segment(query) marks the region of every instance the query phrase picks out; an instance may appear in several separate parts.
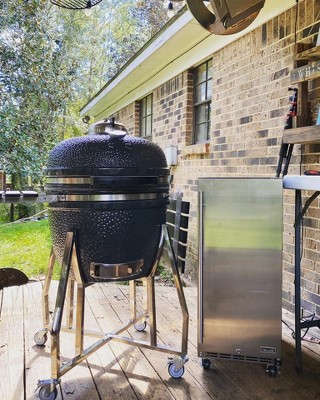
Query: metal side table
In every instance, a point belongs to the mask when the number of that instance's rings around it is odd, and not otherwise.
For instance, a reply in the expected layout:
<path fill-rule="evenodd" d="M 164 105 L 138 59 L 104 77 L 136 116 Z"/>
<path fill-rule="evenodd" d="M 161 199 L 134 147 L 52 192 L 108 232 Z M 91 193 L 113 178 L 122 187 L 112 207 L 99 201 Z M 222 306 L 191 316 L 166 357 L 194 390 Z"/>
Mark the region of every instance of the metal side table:
<path fill-rule="evenodd" d="M 294 242 L 295 246 L 295 345 L 296 367 L 298 373 L 302 371 L 301 337 L 301 330 L 307 328 L 318 326 L 320 329 L 320 319 L 309 321 L 301 321 L 300 315 L 301 311 L 301 234 L 303 219 L 310 205 L 320 194 L 320 176 L 295 175 L 291 176 L 286 175 L 283 179 L 283 188 L 295 190 L 295 222 L 294 220 L 295 236 Z M 312 191 L 314 192 L 305 202 L 304 207 L 302 204 L 302 190 Z"/>

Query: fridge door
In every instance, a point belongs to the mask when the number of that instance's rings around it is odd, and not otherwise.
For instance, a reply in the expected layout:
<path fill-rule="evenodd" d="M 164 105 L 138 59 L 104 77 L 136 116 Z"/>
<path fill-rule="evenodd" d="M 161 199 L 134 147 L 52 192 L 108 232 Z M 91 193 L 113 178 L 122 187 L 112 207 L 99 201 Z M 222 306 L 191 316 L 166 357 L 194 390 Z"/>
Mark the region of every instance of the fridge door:
<path fill-rule="evenodd" d="M 282 272 L 282 179 L 254 178 L 218 178 L 216 179 L 200 179 L 198 183 L 200 214 L 200 243 L 199 300 L 198 353 L 199 357 L 216 357 L 250 361 L 267 362 L 271 359 L 279 359 L 281 351 Z"/>

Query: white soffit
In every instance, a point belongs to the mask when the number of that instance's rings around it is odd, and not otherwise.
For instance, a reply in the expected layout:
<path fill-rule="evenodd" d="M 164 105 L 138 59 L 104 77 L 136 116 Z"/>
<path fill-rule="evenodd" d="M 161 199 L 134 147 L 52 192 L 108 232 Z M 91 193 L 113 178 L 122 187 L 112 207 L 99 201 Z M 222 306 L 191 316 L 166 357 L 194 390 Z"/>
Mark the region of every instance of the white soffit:
<path fill-rule="evenodd" d="M 184 13 L 158 36 L 153 40 L 135 57 L 108 83 L 102 88 L 100 92 L 83 107 L 80 114 L 94 116 L 97 120 L 111 116 L 117 111 L 139 98 L 143 97 L 154 89 L 183 71 L 193 66 L 230 43 L 295 5 L 295 0 L 266 0 L 265 5 L 254 22 L 243 31 L 233 35 L 220 36 L 209 33 L 194 19 L 189 11 Z"/>

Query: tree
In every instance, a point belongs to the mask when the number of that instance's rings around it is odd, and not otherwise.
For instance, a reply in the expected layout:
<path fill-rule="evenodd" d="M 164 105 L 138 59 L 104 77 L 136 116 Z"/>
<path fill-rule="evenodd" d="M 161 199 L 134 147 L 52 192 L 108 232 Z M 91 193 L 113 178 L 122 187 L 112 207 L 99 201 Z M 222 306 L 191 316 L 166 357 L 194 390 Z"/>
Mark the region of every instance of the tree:
<path fill-rule="evenodd" d="M 161 26 L 168 19 L 161 3 L 154 0 L 120 0 L 115 3 L 110 0 L 104 0 L 92 9 L 92 14 L 89 18 L 81 11 L 67 10 L 53 5 L 47 0 L 1 0 L 0 5 L 0 165 L 11 178 L 12 187 L 16 189 L 42 184 L 43 170 L 50 149 L 59 141 L 71 136 L 82 135 L 88 127 L 79 119 L 79 110 Z"/>
<path fill-rule="evenodd" d="M 51 12 L 46 3 L 33 0 L 26 1 L 3 2 L 1 11 L 0 24 L 1 29 L 0 42 L 1 67 L 0 74 L 0 94 L 1 98 L 0 111 L 0 163 L 7 173 L 11 175 L 13 186 L 18 189 L 25 185 L 28 178 L 32 177 L 33 182 L 38 182 L 42 174 L 41 171 L 47 156 L 48 151 L 57 140 L 56 124 L 57 120 L 57 112 L 62 106 L 67 94 L 69 76 L 64 76 L 58 71 L 61 58 L 59 44 L 48 32 L 48 22 Z"/>
<path fill-rule="evenodd" d="M 109 80 L 113 77 L 124 64 L 170 19 L 162 5 L 167 1 L 151 0 L 120 0 L 116 2 L 112 0 L 104 0 L 96 6 L 92 8 L 92 14 L 88 18 L 89 24 L 86 25 L 83 31 L 83 35 L 86 46 L 86 62 L 82 64 L 83 70 L 83 75 L 86 82 L 81 86 L 86 89 L 86 94 L 83 98 L 86 102 Z"/>

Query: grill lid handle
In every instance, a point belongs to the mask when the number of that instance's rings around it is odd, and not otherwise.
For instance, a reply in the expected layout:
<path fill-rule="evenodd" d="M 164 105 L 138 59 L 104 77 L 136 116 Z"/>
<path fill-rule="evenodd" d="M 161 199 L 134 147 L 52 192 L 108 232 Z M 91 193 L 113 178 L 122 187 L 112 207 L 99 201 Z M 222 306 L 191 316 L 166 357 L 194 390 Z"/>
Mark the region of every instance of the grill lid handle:
<path fill-rule="evenodd" d="M 107 134 L 113 138 L 122 138 L 127 135 L 127 130 L 123 124 L 115 121 L 115 118 L 110 118 L 103 120 L 96 123 L 94 127 L 94 133 L 99 134 Z"/>

